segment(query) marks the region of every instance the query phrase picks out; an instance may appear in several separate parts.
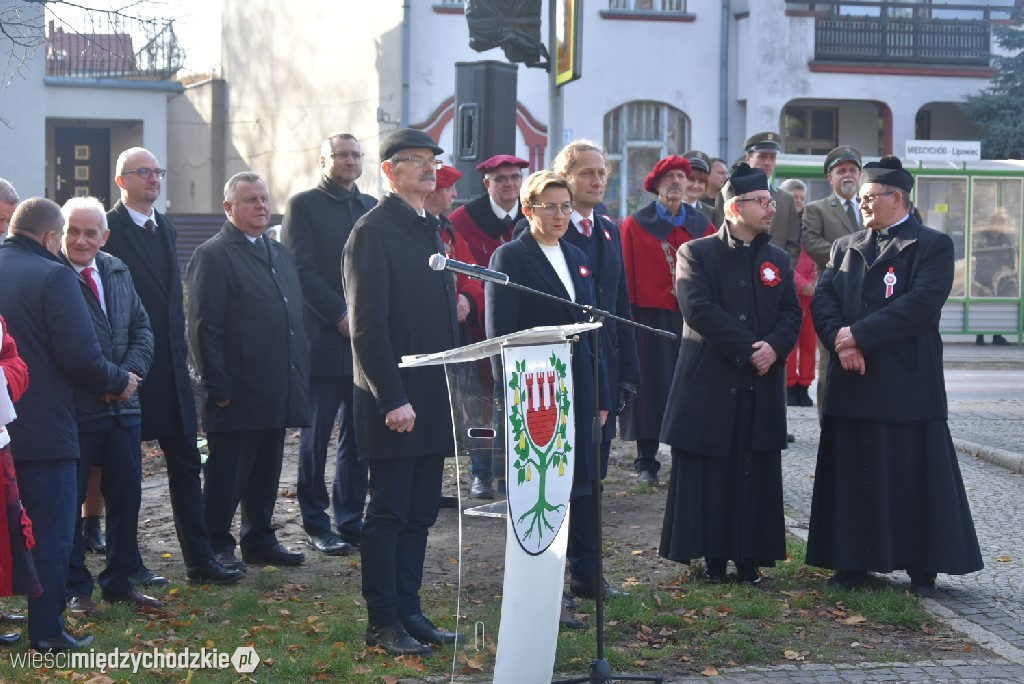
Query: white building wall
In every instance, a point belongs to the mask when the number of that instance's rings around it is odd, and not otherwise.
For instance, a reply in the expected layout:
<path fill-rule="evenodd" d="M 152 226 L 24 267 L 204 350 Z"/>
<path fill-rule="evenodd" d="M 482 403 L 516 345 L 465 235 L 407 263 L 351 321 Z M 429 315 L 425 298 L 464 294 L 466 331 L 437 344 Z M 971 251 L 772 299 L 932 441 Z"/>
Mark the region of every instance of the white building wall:
<path fill-rule="evenodd" d="M 34 49 L 34 58 L 27 61 L 19 67 L 15 67 L 16 60 L 0 62 L 5 70 L 0 77 L 0 119 L 0 147 L 2 158 L 0 165 L 0 176 L 13 183 L 21 198 L 44 195 L 46 190 L 44 145 L 45 135 L 45 101 L 43 81 L 44 73 L 44 48 L 40 46 Z M 43 6 L 5 0 L 0 0 L 0 13 L 17 4 L 23 20 L 37 20 L 41 32 L 43 24 Z M 16 50 L 6 36 L 0 35 L 0 54 L 7 55 Z"/>

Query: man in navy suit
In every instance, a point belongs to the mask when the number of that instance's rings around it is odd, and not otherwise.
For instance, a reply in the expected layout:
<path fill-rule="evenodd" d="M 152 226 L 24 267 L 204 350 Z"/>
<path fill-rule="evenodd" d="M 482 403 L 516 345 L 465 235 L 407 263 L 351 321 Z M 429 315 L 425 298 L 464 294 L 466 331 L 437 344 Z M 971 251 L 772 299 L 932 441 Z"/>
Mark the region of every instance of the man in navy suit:
<path fill-rule="evenodd" d="M 561 150 L 552 163 L 553 170 L 568 181 L 574 204 L 570 225 L 564 239 L 582 250 L 588 257 L 593 275 L 596 294 L 596 306 L 618 316 L 631 317 L 621 240 L 618 228 L 612 220 L 596 213 L 595 208 L 602 203 L 607 185 L 607 169 L 602 151 L 594 142 L 582 139 L 571 142 Z M 636 395 L 639 371 L 635 340 L 632 326 L 607 320 L 602 328 L 602 344 L 607 387 L 617 399 L 617 413 L 622 413 Z M 596 548 L 583 551 L 577 559 L 571 556 L 574 547 L 570 546 L 570 560 L 574 581 L 571 588 L 574 593 L 591 599 L 596 592 Z M 611 442 L 616 432 L 614 418 L 605 423 L 601 448 L 602 478 L 606 472 Z M 579 521 L 583 509 L 593 511 L 593 501 L 588 497 L 586 502 L 574 502 L 574 513 Z M 607 593 L 619 593 L 616 589 L 608 588 Z M 596 517 L 591 523 L 596 526 Z"/>

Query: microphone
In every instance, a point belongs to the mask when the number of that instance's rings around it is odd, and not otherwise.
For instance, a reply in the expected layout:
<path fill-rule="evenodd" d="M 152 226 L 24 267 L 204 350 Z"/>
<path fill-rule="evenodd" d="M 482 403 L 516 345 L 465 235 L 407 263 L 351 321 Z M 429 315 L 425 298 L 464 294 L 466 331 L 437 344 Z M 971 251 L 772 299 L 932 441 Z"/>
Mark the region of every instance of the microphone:
<path fill-rule="evenodd" d="M 508 284 L 510 280 L 509 275 L 480 266 L 450 259 L 439 253 L 430 256 L 428 261 L 430 268 L 436 271 L 445 270 L 464 275 L 483 281 L 504 285 Z"/>

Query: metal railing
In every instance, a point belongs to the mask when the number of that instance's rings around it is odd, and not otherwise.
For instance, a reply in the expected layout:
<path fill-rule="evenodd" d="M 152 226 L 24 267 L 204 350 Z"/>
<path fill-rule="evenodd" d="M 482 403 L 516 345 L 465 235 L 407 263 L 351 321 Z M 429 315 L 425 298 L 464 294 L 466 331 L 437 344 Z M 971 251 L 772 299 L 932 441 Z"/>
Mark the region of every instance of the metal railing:
<path fill-rule="evenodd" d="M 815 59 L 825 61 L 888 62 L 969 66 L 989 66 L 991 54 L 990 23 L 983 21 L 927 19 L 906 19 L 887 17 L 840 17 L 815 17 Z"/>
<path fill-rule="evenodd" d="M 609 10 L 625 11 L 686 12 L 686 0 L 640 0 L 609 0 Z"/>
<path fill-rule="evenodd" d="M 98 18 L 90 18 L 90 32 L 67 31 L 50 21 L 46 39 L 46 76 L 81 78 L 108 78 L 126 80 L 172 80 L 183 65 L 184 55 L 170 21 L 155 22 L 102 13 Z"/>

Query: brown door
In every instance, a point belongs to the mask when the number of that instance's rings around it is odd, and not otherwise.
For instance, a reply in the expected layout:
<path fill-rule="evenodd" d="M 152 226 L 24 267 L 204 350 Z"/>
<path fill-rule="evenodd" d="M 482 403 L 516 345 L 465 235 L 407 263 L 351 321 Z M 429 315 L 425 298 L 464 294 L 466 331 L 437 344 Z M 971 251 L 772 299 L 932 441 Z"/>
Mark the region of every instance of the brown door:
<path fill-rule="evenodd" d="M 61 205 L 68 199 L 75 196 L 95 196 L 109 209 L 112 204 L 109 200 L 110 188 L 110 130 L 105 128 L 69 127 L 58 127 L 55 132 L 56 152 L 56 178 L 55 201 Z"/>

